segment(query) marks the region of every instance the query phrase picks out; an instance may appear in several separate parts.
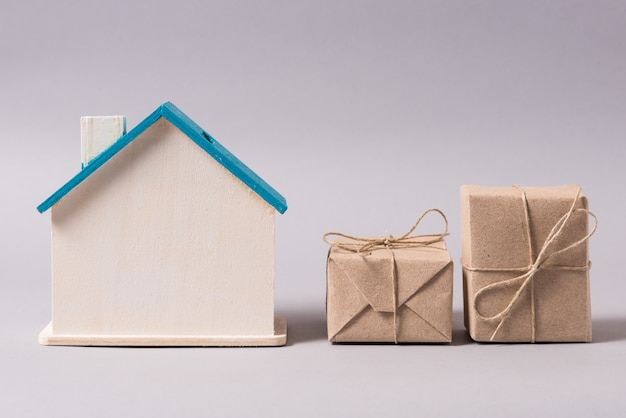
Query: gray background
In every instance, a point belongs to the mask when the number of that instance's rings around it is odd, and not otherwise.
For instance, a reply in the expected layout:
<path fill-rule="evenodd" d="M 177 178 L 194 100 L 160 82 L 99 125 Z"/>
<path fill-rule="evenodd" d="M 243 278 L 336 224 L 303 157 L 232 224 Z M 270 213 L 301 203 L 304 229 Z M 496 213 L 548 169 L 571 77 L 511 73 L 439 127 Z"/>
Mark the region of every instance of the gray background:
<path fill-rule="evenodd" d="M 0 160 L 0 277 L 0 415 L 5 416 L 437 416 L 616 416 L 623 414 L 626 361 L 626 283 L 622 274 L 625 225 L 624 199 L 626 112 L 626 1 L 309 1 L 44 1 L 4 0 L 0 14 L 0 116 L 2 124 Z M 291 208 L 276 220 L 276 312 L 288 316 L 289 346 L 270 349 L 151 349 L 40 347 L 36 336 L 50 319 L 49 214 L 39 215 L 34 208 L 79 170 L 79 116 L 125 114 L 131 128 L 167 99 L 172 101 L 285 196 Z M 462 326 L 458 190 L 463 183 L 540 185 L 581 184 L 601 225 L 591 242 L 594 344 L 480 345 L 469 341 Z M 403 234 L 423 210 L 436 205 L 447 213 L 451 221 L 450 251 L 455 261 L 454 343 L 449 346 L 334 346 L 325 341 L 325 246 L 320 236 L 330 229 L 358 235 Z M 440 227 L 435 221 L 422 231 L 434 232 Z"/>

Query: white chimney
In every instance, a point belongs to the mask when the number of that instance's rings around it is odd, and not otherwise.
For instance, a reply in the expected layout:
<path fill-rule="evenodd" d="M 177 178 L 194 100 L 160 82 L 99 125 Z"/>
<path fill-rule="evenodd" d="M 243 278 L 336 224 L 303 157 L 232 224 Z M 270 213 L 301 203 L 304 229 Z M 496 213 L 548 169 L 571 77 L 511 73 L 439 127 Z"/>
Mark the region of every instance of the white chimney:
<path fill-rule="evenodd" d="M 81 118 L 81 162 L 83 167 L 87 165 L 95 157 L 108 148 L 122 136 L 126 134 L 126 120 L 125 116 L 85 116 Z"/>

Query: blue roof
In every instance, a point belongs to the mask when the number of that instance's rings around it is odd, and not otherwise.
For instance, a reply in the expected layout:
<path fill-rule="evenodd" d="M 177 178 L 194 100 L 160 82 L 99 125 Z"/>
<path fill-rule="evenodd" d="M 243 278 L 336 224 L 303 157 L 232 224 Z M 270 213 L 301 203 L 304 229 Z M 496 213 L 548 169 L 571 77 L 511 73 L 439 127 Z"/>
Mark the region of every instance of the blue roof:
<path fill-rule="evenodd" d="M 108 148 L 89 162 L 81 171 L 36 208 L 42 214 L 94 172 L 162 117 L 169 121 L 235 176 L 243 182 L 280 213 L 284 213 L 287 209 L 287 204 L 285 198 L 232 154 L 186 115 L 170 102 L 166 102 L 158 108 L 134 128 Z"/>

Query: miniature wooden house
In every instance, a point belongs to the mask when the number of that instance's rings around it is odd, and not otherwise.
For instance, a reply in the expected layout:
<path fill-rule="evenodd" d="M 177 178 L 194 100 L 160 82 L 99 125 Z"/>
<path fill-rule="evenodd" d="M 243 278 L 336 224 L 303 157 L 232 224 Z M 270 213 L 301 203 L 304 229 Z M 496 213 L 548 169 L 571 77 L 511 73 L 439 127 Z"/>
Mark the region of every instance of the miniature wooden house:
<path fill-rule="evenodd" d="M 242 346 L 285 345 L 286 325 L 282 318 L 274 318 L 273 282 L 274 278 L 274 212 L 282 213 L 288 208 L 284 198 L 170 102 L 162 105 L 132 130 L 125 134 L 124 117 L 82 118 L 82 141 L 83 169 L 37 208 L 41 212 L 51 209 L 52 237 L 52 322 L 40 333 L 40 343 L 49 345 Z"/>

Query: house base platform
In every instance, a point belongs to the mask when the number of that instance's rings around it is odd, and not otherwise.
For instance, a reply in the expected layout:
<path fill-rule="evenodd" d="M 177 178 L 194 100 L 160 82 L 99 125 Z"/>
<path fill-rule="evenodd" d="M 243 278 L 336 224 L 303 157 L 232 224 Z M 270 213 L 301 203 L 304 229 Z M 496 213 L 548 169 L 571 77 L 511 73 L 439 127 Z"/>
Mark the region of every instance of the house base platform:
<path fill-rule="evenodd" d="M 286 319 L 280 316 L 276 316 L 273 335 L 232 336 L 186 335 L 91 335 L 53 334 L 51 322 L 39 333 L 39 343 L 43 345 L 84 346 L 111 346 L 160 347 L 191 346 L 220 347 L 250 347 L 273 346 L 284 346 L 287 341 L 287 332 Z"/>

